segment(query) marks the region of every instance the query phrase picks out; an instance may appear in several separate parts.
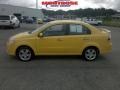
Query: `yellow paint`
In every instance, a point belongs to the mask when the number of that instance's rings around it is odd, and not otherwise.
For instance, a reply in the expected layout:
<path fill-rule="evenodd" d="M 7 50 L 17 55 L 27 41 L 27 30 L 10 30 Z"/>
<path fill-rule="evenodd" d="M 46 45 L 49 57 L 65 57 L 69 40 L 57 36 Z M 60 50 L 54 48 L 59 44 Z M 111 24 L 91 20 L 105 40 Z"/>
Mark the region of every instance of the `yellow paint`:
<path fill-rule="evenodd" d="M 110 52 L 112 47 L 112 45 L 111 40 L 108 40 L 109 36 L 109 32 L 108 34 L 107 30 L 100 30 L 96 28 L 91 25 L 87 24 L 83 22 L 70 20 L 58 20 L 56 21 L 50 22 L 43 26 L 39 28 L 35 31 L 30 34 L 31 33 L 26 32 L 18 34 L 10 38 L 8 42 L 7 43 L 7 51 L 9 55 L 16 55 L 16 49 L 21 46 L 28 46 L 34 50 L 35 55 L 81 55 L 84 49 L 90 46 L 93 46 L 99 49 L 100 53 L 100 54 L 104 54 Z M 59 36 L 55 36 L 41 37 L 39 36 L 42 31 L 46 30 L 46 28 L 48 28 L 53 25 L 57 25 L 58 24 L 80 24 L 90 29 L 91 30 L 91 34 L 87 35 L 73 35 Z"/>

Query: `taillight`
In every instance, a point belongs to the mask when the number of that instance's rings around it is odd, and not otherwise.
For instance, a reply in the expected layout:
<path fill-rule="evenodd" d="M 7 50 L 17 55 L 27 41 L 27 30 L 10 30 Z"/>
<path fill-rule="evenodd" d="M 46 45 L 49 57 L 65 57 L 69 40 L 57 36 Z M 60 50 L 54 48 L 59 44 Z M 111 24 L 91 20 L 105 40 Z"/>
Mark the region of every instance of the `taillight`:
<path fill-rule="evenodd" d="M 109 38 L 108 36 L 108 40 L 111 40 L 110 36 Z"/>
<path fill-rule="evenodd" d="M 106 29 L 99 29 L 103 31 L 102 32 L 107 34 L 107 40 L 111 40 L 111 31 Z"/>
<path fill-rule="evenodd" d="M 111 32 L 109 32 L 108 39 L 109 40 L 111 40 Z"/>

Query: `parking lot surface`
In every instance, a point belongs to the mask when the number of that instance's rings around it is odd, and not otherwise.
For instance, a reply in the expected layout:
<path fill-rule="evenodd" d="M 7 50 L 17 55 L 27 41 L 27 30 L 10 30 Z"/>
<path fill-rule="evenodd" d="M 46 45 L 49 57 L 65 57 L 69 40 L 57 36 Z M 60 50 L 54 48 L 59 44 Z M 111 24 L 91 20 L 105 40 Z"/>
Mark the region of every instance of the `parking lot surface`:
<path fill-rule="evenodd" d="M 87 62 L 82 60 L 81 57 L 77 56 L 40 56 L 29 62 L 22 62 L 13 57 L 8 56 L 6 52 L 6 43 L 10 36 L 21 32 L 30 31 L 35 29 L 41 25 L 29 24 L 25 24 L 20 27 L 22 28 L 12 29 L 8 29 L 10 28 L 5 29 L 1 28 L 0 31 L 0 90 L 119 90 L 120 88 L 120 28 L 103 26 L 99 26 L 98 28 L 106 28 L 112 31 L 112 38 L 113 48 L 112 52 L 109 54 L 100 56 L 96 61 L 92 62 Z"/>

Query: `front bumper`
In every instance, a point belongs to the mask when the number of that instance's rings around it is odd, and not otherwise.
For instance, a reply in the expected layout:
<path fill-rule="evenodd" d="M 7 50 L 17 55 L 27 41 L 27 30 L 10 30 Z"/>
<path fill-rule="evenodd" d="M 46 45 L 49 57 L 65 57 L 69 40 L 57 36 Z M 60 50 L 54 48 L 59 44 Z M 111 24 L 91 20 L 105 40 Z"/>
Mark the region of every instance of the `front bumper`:
<path fill-rule="evenodd" d="M 15 54 L 15 50 L 16 52 L 15 47 L 15 45 L 13 41 L 11 44 L 10 40 L 8 43 L 7 41 L 6 50 L 7 54 L 10 55 L 14 56 Z"/>

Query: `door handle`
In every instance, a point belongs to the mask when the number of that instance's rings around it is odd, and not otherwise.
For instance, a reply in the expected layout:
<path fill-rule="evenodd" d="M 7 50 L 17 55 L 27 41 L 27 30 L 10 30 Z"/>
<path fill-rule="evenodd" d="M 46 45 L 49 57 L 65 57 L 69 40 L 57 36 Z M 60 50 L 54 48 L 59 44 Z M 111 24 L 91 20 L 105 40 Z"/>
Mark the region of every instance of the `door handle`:
<path fill-rule="evenodd" d="M 91 40 L 88 38 L 83 38 L 83 40 Z"/>
<path fill-rule="evenodd" d="M 62 39 L 59 38 L 56 40 L 60 41 L 64 41 Z"/>

